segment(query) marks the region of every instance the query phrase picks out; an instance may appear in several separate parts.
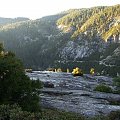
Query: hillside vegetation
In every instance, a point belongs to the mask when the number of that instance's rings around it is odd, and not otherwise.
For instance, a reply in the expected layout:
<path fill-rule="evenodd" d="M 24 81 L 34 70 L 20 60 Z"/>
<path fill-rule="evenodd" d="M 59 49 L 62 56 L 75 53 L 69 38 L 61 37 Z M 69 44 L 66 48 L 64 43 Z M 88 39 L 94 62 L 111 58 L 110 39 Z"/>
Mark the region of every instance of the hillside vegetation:
<path fill-rule="evenodd" d="M 116 5 L 114 6 L 103 6 L 90 8 L 76 9 L 72 9 L 61 13 L 56 15 L 48 16 L 35 20 L 31 20 L 27 19 L 19 21 L 13 22 L 12 23 L 1 18 L 1 19 L 5 21 L 1 23 L 0 28 L 0 42 L 2 42 L 7 50 L 15 52 L 18 57 L 22 60 L 26 68 L 30 68 L 42 70 L 44 69 L 56 67 L 57 68 L 62 67 L 60 68 L 65 69 L 69 68 L 72 70 L 75 66 L 79 66 L 83 68 L 87 74 L 91 67 L 95 67 L 100 73 L 103 69 L 107 68 L 107 70 L 111 69 L 112 70 L 114 66 L 116 70 L 113 72 L 116 74 L 120 68 L 118 65 L 120 58 L 119 60 L 120 28 L 120 5 Z M 112 72 L 108 73 L 111 74 Z"/>
<path fill-rule="evenodd" d="M 94 36 L 96 35 L 102 37 L 106 42 L 111 36 L 115 36 L 119 35 L 120 31 L 120 5 L 115 5 L 117 6 L 105 7 L 97 7 L 89 9 L 83 9 L 73 10 L 65 16 L 61 18 L 57 21 L 57 25 L 63 25 L 67 26 L 64 28 L 68 29 L 68 27 L 74 27 L 75 30 L 72 36 L 73 37 L 79 36 L 79 35 L 83 33 L 88 35 L 90 36 Z"/>

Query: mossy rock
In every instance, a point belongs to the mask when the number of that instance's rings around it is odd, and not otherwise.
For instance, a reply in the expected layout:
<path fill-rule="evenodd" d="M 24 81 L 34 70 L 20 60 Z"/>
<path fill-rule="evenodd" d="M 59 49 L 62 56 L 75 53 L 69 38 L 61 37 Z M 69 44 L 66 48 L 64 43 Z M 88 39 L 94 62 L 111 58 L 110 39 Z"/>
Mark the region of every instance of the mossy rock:
<path fill-rule="evenodd" d="M 95 91 L 103 92 L 108 93 L 112 93 L 113 92 L 112 88 L 106 85 L 101 85 L 103 84 L 96 86 L 94 90 Z"/>

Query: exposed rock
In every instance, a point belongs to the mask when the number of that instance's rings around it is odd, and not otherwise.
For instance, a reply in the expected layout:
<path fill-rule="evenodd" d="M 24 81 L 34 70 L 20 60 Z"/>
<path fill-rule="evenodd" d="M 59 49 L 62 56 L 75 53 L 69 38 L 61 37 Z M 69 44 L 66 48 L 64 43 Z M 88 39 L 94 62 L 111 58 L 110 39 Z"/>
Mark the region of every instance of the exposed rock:
<path fill-rule="evenodd" d="M 46 81 L 48 82 L 43 82 L 44 87 L 49 88 L 54 88 L 54 84 L 50 82 Z"/>
<path fill-rule="evenodd" d="M 61 89 L 62 90 L 49 89 L 42 89 L 41 91 L 42 93 L 46 93 L 50 95 L 68 95 L 73 93 L 70 91 L 64 91 Z"/>
<path fill-rule="evenodd" d="M 81 76 L 73 77 L 72 74 L 62 73 L 46 72 L 46 74 L 45 75 L 42 71 L 41 73 L 36 74 L 36 79 L 38 78 L 43 81 L 48 81 L 53 84 L 54 84 L 54 88 L 43 88 L 42 90 L 42 94 L 40 95 L 41 99 L 41 106 L 44 107 L 51 108 L 55 108 L 59 109 L 73 112 L 80 113 L 86 116 L 92 116 L 104 114 L 108 114 L 112 111 L 115 111 L 120 110 L 120 105 L 115 103 L 120 103 L 120 96 L 119 94 L 107 93 L 93 91 L 96 86 L 100 84 L 105 84 L 114 88 L 113 84 L 112 79 L 111 77 L 101 76 L 94 76 L 86 74 L 82 77 Z M 32 79 L 32 75 L 30 72 L 29 75 Z M 48 75 L 49 75 L 49 77 L 45 76 Z"/>
<path fill-rule="evenodd" d="M 68 42 L 64 48 L 62 50 L 60 54 L 61 54 L 61 58 L 66 59 L 67 59 L 71 58 L 75 60 L 75 59 L 80 58 L 87 57 L 94 52 L 93 50 L 88 47 L 90 46 L 87 46 L 84 44 L 79 45 L 79 44 L 73 41 L 68 41 Z"/>
<path fill-rule="evenodd" d="M 119 63 L 120 59 L 120 47 L 119 47 L 115 49 L 111 55 L 106 57 L 106 58 L 101 61 L 100 60 L 100 64 L 104 64 L 106 66 L 112 66 L 110 67 L 115 66 L 120 66 L 120 61 Z"/>
<path fill-rule="evenodd" d="M 49 94 L 42 96 L 42 104 L 46 107 L 50 106 L 50 108 L 57 108 L 63 110 L 79 113 L 81 113 L 86 116 L 91 116 L 104 114 L 108 114 L 112 111 L 120 110 L 120 106 L 114 105 L 110 105 L 110 104 L 109 100 L 113 99 L 115 100 L 120 99 L 120 95 L 109 94 L 103 93 L 96 93 L 90 92 L 79 90 L 71 90 L 67 91 L 61 90 L 63 91 L 58 91 L 62 93 L 68 92 L 72 94 L 66 95 L 60 96 L 62 95 L 56 96 L 51 96 L 51 94 Z"/>

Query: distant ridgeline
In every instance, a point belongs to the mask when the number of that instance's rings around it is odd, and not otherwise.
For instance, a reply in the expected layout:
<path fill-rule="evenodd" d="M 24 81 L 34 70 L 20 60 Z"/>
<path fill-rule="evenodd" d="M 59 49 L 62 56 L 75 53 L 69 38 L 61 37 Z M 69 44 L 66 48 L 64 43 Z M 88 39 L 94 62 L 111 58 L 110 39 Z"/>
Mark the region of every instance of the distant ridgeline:
<path fill-rule="evenodd" d="M 96 7 L 88 9 L 77 9 L 68 11 L 68 14 L 64 16 L 57 21 L 58 28 L 62 29 L 64 32 L 68 32 L 73 30 L 73 34 L 72 37 L 76 37 L 77 36 L 81 37 L 81 35 L 92 37 L 98 36 L 99 37 L 100 37 L 107 42 L 110 38 L 110 41 L 112 38 L 114 42 L 120 42 L 120 11 L 120 5 L 115 5 L 117 6 L 107 7 Z"/>
<path fill-rule="evenodd" d="M 120 11 L 120 5 L 114 5 L 116 6 L 102 7 L 98 7 L 78 9 L 72 9 L 61 13 L 56 15 L 48 16 L 35 20 L 30 20 L 26 18 L 16 19 L 10 19 L 0 18 L 0 42 L 2 42 L 7 50 L 10 50 L 16 53 L 17 56 L 22 59 L 26 68 L 29 68 L 43 70 L 49 68 L 60 68 L 64 70 L 68 68 L 72 71 L 72 68 L 79 67 L 83 69 L 84 73 L 88 73 L 91 67 L 94 67 L 96 71 L 100 73 L 100 74 L 117 75 L 117 73 L 120 73 Z"/>

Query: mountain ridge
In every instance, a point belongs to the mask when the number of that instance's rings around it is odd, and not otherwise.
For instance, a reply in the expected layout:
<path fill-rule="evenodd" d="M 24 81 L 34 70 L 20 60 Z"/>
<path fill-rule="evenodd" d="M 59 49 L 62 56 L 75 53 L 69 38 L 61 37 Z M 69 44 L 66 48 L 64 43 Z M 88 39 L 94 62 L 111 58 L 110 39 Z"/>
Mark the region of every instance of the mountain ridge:
<path fill-rule="evenodd" d="M 99 73 L 103 70 L 105 70 L 110 74 L 115 75 L 120 70 L 120 66 L 117 66 L 119 62 L 119 56 L 116 56 L 116 54 L 119 54 L 120 38 L 120 28 L 119 15 L 120 5 L 114 5 L 116 6 L 105 7 L 107 6 L 99 7 L 95 7 L 87 9 L 79 9 L 69 10 L 60 14 L 45 17 L 35 20 L 31 20 L 21 21 L 10 24 L 0 26 L 0 41 L 3 42 L 6 49 L 15 52 L 18 57 L 22 59 L 26 67 L 30 67 L 34 69 L 46 69 L 50 67 L 54 67 L 58 68 L 60 67 L 64 69 L 69 68 L 72 70 L 75 66 L 80 66 L 84 71 L 89 72 L 90 67 L 95 67 Z M 116 68 L 115 72 L 110 68 L 109 64 L 114 64 Z M 109 16 L 103 19 L 99 13 L 104 14 Z M 81 28 L 85 29 L 81 33 Z M 117 18 L 117 22 L 113 21 Z M 97 21 L 96 16 L 99 16 Z M 94 26 L 89 25 L 94 23 Z M 98 61 L 96 62 L 90 63 L 93 61 Z M 109 66 L 104 66 L 107 64 Z M 109 68 L 111 69 L 109 73 Z M 88 27 L 84 26 L 88 25 Z M 82 61 L 84 62 L 77 62 Z M 111 51 L 111 53 L 108 52 Z"/>

